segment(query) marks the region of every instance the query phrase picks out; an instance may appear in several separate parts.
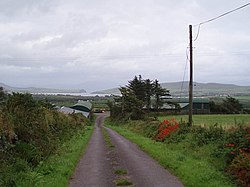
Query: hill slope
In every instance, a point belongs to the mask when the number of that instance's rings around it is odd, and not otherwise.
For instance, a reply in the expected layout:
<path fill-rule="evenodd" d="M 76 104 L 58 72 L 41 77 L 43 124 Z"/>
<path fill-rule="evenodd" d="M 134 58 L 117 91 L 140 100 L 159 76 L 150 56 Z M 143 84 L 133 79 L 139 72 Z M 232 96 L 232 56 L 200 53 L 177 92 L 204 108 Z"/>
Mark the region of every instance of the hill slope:
<path fill-rule="evenodd" d="M 85 93 L 87 92 L 83 89 L 76 90 L 66 89 L 59 89 L 43 88 L 38 88 L 34 87 L 22 88 L 12 87 L 2 83 L 0 83 L 0 87 L 3 87 L 6 91 L 11 92 L 17 92 L 34 93 Z"/>
<path fill-rule="evenodd" d="M 194 82 L 194 96 L 206 96 L 227 95 L 231 95 L 235 96 L 246 95 L 250 95 L 250 86 L 240 86 L 232 84 L 209 83 L 200 83 Z M 176 96 L 188 96 L 188 82 L 171 82 L 169 83 L 161 83 L 162 87 L 167 89 L 170 90 L 171 95 Z M 93 94 L 120 94 L 119 89 L 120 88 L 112 88 L 114 89 L 110 89 L 93 92 Z"/>
<path fill-rule="evenodd" d="M 244 95 L 250 95 L 250 86 L 240 86 L 232 84 L 209 83 L 202 83 L 194 82 L 194 89 L 193 87 L 194 95 L 197 96 L 207 96 L 226 95 L 231 95 L 235 96 Z M 176 96 L 183 95 L 187 96 L 188 94 L 188 87 L 189 83 L 188 82 L 184 82 L 182 85 L 182 82 L 176 82 L 172 83 L 161 83 L 162 87 L 169 89 L 172 95 L 178 95 Z"/>

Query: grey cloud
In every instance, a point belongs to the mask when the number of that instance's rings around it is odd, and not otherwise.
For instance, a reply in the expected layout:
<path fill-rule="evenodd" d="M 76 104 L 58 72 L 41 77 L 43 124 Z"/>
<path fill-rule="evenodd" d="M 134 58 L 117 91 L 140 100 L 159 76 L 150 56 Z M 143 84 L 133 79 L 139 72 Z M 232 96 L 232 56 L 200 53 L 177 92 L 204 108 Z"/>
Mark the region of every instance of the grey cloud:
<path fill-rule="evenodd" d="M 182 80 L 184 70 L 186 62 L 186 48 L 188 44 L 188 24 L 195 24 L 213 17 L 226 11 L 246 3 L 244 0 L 235 1 L 231 0 L 216 1 L 194 0 L 187 1 L 181 0 L 177 2 L 168 0 L 152 1 L 154 0 L 125 1 L 77 0 L 73 1 L 63 0 L 24 1 L 4 0 L 0 2 L 0 64 L 3 68 L 0 72 L 0 80 L 15 86 L 28 84 L 27 86 L 37 85 L 55 87 L 80 87 L 90 90 L 112 87 L 122 84 L 137 74 L 153 79 L 157 78 L 162 82 Z M 196 81 L 233 83 L 250 84 L 247 71 L 249 67 L 249 43 L 250 37 L 249 6 L 241 11 L 214 22 L 202 26 L 198 40 L 194 42 L 195 50 L 195 75 Z M 197 32 L 197 27 L 194 27 L 194 36 Z M 211 66 L 211 61 L 217 63 Z"/>
<path fill-rule="evenodd" d="M 9 20 L 10 20 L 13 18 L 17 19 L 25 17 L 25 16 L 29 16 L 33 14 L 40 13 L 46 13 L 50 12 L 55 5 L 56 1 L 46 0 L 38 0 L 40 1 L 32 0 L 17 0 L 19 1 L 13 0 L 1 0 L 0 3 L 1 18 L 3 18 L 3 17 Z"/>

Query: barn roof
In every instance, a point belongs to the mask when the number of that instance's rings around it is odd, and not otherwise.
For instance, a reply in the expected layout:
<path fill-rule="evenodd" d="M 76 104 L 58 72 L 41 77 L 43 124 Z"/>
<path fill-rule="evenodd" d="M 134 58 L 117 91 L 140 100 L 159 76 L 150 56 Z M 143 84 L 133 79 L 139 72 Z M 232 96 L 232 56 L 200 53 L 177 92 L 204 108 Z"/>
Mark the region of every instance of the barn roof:
<path fill-rule="evenodd" d="M 58 109 L 61 113 L 62 112 L 66 114 L 81 113 L 86 117 L 90 116 L 89 115 L 89 112 L 83 112 L 85 111 L 76 110 L 68 107 L 64 107 L 64 106 Z"/>
<path fill-rule="evenodd" d="M 92 103 L 89 101 L 85 101 L 79 100 L 77 104 L 76 104 L 71 107 L 70 108 L 82 111 L 89 112 L 91 111 L 92 107 Z"/>

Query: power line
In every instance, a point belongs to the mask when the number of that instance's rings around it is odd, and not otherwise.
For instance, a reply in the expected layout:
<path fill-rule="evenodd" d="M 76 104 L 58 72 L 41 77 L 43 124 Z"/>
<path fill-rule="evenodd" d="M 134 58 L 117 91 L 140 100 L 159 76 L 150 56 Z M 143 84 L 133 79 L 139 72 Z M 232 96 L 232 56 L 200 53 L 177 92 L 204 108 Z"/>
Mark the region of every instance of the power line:
<path fill-rule="evenodd" d="M 187 47 L 186 50 L 186 60 L 184 72 L 182 82 L 181 84 L 180 97 L 179 96 L 180 100 L 182 95 L 183 89 L 183 87 L 186 74 L 187 64 L 190 60 L 189 61 L 188 50 L 189 47 Z"/>
<path fill-rule="evenodd" d="M 196 41 L 198 38 L 200 31 L 201 24 L 199 24 L 198 29 L 197 35 L 196 36 L 194 40 L 192 41 Z"/>
<path fill-rule="evenodd" d="M 140 59 L 138 58 L 144 59 L 148 59 L 161 57 L 166 58 L 183 58 L 185 55 L 187 60 L 189 60 L 188 49 L 187 47 L 185 54 L 179 53 L 168 53 L 148 54 L 144 54 L 124 55 L 109 55 L 105 56 L 101 55 L 88 55 L 69 57 L 71 56 L 53 57 L 10 57 L 12 58 L 6 57 L 0 57 L 0 62 L 38 62 L 36 63 L 43 62 L 52 62 L 50 61 L 59 62 L 69 62 L 74 61 L 72 62 L 77 62 L 82 60 L 91 58 L 92 59 L 102 59 L 106 60 L 123 59 L 129 58 L 127 59 Z M 226 51 L 223 53 L 205 51 L 199 52 L 201 53 L 196 53 L 197 56 L 207 57 L 220 56 L 230 57 L 231 56 L 250 56 L 250 50 L 246 50 L 242 51 Z"/>
<path fill-rule="evenodd" d="M 214 18 L 208 20 L 200 23 L 196 25 L 193 26 L 202 25 L 204 24 L 215 20 L 227 15 L 241 9 L 245 7 L 250 5 L 250 2 L 246 4 L 232 10 L 222 14 Z"/>
<path fill-rule="evenodd" d="M 243 5 L 239 7 L 224 13 L 211 19 L 207 20 L 193 26 L 198 26 L 198 31 L 196 36 L 194 40 L 195 41 L 197 40 L 200 32 L 200 29 L 201 25 L 214 21 L 218 19 L 234 12 L 246 7 L 250 5 L 250 1 L 249 3 Z"/>

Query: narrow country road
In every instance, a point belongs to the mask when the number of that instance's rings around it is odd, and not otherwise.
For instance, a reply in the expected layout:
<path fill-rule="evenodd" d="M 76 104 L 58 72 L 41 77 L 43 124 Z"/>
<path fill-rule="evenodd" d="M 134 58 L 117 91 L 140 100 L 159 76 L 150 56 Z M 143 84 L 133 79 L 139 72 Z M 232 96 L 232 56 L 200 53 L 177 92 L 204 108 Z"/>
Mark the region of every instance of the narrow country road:
<path fill-rule="evenodd" d="M 115 186 L 113 182 L 114 178 L 115 180 L 115 176 L 113 173 L 113 169 L 108 157 L 108 149 L 105 145 L 105 143 L 101 130 L 101 126 L 104 120 L 105 116 L 101 115 L 97 117 L 94 131 L 91 138 L 86 151 L 82 158 L 79 162 L 76 169 L 71 181 L 70 182 L 69 186 L 72 187 L 110 187 Z"/>
<path fill-rule="evenodd" d="M 133 182 L 130 186 L 143 187 L 184 187 L 181 183 L 176 177 L 172 175 L 155 161 L 151 158 L 145 153 L 140 150 L 137 146 L 126 139 L 117 133 L 110 129 L 103 127 L 103 122 L 106 116 L 103 114 L 99 114 L 96 120 L 95 129 L 92 136 L 87 149 L 82 159 L 81 159 L 69 184 L 70 187 L 89 187 L 109 187 L 116 186 L 115 182 L 121 178 Z M 111 140 L 113 147 L 111 148 L 105 145 L 105 141 L 102 132 L 102 128 L 105 128 Z M 118 169 L 127 171 L 127 173 L 122 176 L 113 173 Z"/>

